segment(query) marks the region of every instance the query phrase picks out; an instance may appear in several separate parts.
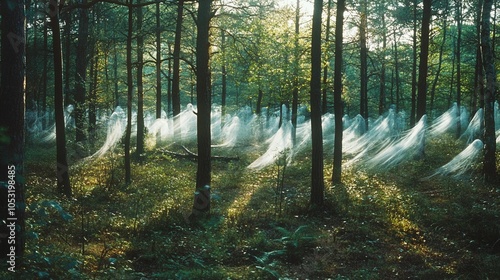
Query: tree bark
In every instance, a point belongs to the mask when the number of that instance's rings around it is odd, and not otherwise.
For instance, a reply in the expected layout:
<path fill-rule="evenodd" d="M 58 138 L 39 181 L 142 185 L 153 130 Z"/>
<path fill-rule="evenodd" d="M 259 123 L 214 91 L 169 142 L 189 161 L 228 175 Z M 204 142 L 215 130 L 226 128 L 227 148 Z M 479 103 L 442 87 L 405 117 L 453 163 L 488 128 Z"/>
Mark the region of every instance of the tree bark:
<path fill-rule="evenodd" d="M 429 42 L 429 31 L 431 16 L 431 8 L 432 0 L 424 0 L 421 34 L 420 59 L 419 68 L 418 87 L 417 106 L 416 117 L 419 121 L 421 117 L 426 114 L 426 105 L 427 83 L 428 64 Z"/>
<path fill-rule="evenodd" d="M 447 24 L 447 17 L 444 17 L 442 31 L 443 29 L 443 38 L 440 47 L 439 52 L 438 63 L 435 76 L 434 75 L 434 80 L 433 80 L 430 92 L 430 101 L 429 108 L 431 113 L 431 115 L 434 108 L 435 93 L 442 67 L 443 56 L 446 43 L 448 25 Z M 448 8 L 448 6 L 445 7 Z"/>
<path fill-rule="evenodd" d="M 141 6 L 137 7 L 136 14 L 137 29 L 136 33 L 137 39 L 136 38 L 137 48 L 137 107 L 137 121 L 136 119 L 137 127 L 136 154 L 136 158 L 140 159 L 142 154 L 144 153 L 144 139 L 145 135 L 144 112 L 144 99 L 143 76 L 143 65 L 144 39 L 142 31 L 143 11 Z M 141 0 L 137 0 L 137 4 L 140 4 Z"/>
<path fill-rule="evenodd" d="M 385 13 L 386 9 L 384 1 L 381 3 L 382 7 L 381 21 L 382 25 L 382 44 L 381 67 L 380 72 L 379 95 L 379 102 L 378 111 L 379 115 L 383 115 L 386 110 L 386 58 L 387 38 Z"/>
<path fill-rule="evenodd" d="M 226 37 L 225 32 L 222 28 L 221 31 L 221 41 L 222 63 L 221 69 L 222 75 L 222 83 L 221 104 L 221 126 L 223 125 L 224 117 L 226 113 L 226 108 L 227 86 L 227 82 L 226 61 Z"/>
<path fill-rule="evenodd" d="M 402 106 L 401 107 L 400 96 L 400 81 L 399 60 L 399 55 L 397 42 L 396 37 L 396 31 L 395 29 L 393 34 L 394 40 L 394 60 L 395 68 L 394 66 L 395 86 L 396 90 L 395 95 L 396 99 L 395 103 L 396 107 L 396 111 L 400 111 Z"/>
<path fill-rule="evenodd" d="M 25 245 L 25 206 L 24 191 L 25 187 L 24 180 L 24 136 L 25 90 L 25 53 L 26 38 L 25 31 L 25 13 L 24 0 L 10 1 L 11 5 L 2 5 L 0 10 L 1 20 L 1 54 L 0 111 L 0 134 L 3 138 L 0 142 L 0 179 L 1 183 L 0 192 L 1 203 L 0 210 L 0 260 L 10 259 L 11 245 L 8 238 L 15 230 L 15 257 L 23 256 Z M 15 225 L 9 228 L 8 225 Z"/>
<path fill-rule="evenodd" d="M 360 115 L 364 118 L 365 122 L 365 127 L 364 131 L 368 130 L 368 86 L 367 63 L 367 59 L 368 55 L 367 48 L 366 36 L 367 22 L 367 5 L 366 0 L 364 0 L 362 4 L 360 18 L 361 16 L 361 21 L 359 29 L 360 41 Z"/>
<path fill-rule="evenodd" d="M 483 57 L 483 64 L 486 77 L 486 82 L 484 98 L 484 137 L 483 135 L 484 149 L 483 172 L 485 182 L 491 183 L 495 182 L 497 178 L 496 161 L 496 145 L 495 130 L 494 105 L 496 90 L 496 74 L 491 40 L 490 35 L 490 19 L 493 0 L 484 0 L 482 15 L 481 46 Z"/>
<path fill-rule="evenodd" d="M 197 23 L 196 58 L 196 76 L 197 82 L 196 86 L 197 104 L 198 109 L 197 116 L 198 161 L 196 179 L 196 190 L 193 208 L 195 216 L 198 212 L 209 213 L 210 209 L 211 162 L 211 123 L 210 121 L 211 107 L 209 63 L 209 34 L 211 14 L 211 6 L 212 0 L 199 0 Z"/>
<path fill-rule="evenodd" d="M 476 38 L 477 42 L 476 51 L 476 58 L 474 80 L 474 92 L 471 103 L 472 103 L 471 108 L 472 112 L 477 111 L 478 107 L 482 109 L 484 105 L 483 98 L 479 98 L 484 95 L 484 80 L 482 60 L 481 45 L 481 26 L 482 20 L 481 16 L 483 4 L 483 0 L 479 0 L 475 22 L 476 22 Z M 479 104 L 477 103 L 479 99 Z"/>
<path fill-rule="evenodd" d="M 131 161 L 130 156 L 131 134 L 132 112 L 133 83 L 132 72 L 132 46 L 133 24 L 133 8 L 129 6 L 128 9 L 128 30 L 127 37 L 126 54 L 127 76 L 127 122 L 124 140 L 124 157 L 125 179 L 126 184 L 131 184 Z M 132 5 L 132 0 L 129 0 L 128 3 Z"/>
<path fill-rule="evenodd" d="M 74 112 L 76 131 L 76 143 L 86 139 L 85 128 L 85 120 L 86 80 L 87 58 L 88 32 L 89 27 L 88 16 L 88 10 L 85 8 L 81 8 L 80 11 L 78 33 L 78 43 L 76 53 L 76 59 L 75 64 L 76 68 L 75 85 L 75 92 L 74 96 L 75 102 L 74 106 L 75 106 Z M 82 0 L 83 4 L 87 3 L 87 0 Z"/>
<path fill-rule="evenodd" d="M 96 140 L 97 114 L 97 93 L 98 75 L 99 55 L 100 55 L 97 42 L 95 42 L 93 47 L 90 72 L 89 74 L 91 78 L 91 82 L 89 88 L 89 94 L 87 102 L 88 102 L 88 117 L 89 121 L 88 128 L 88 138 L 91 143 Z"/>
<path fill-rule="evenodd" d="M 325 41 L 327 46 L 325 52 L 325 60 L 323 68 L 323 77 L 322 84 L 323 82 L 322 95 L 322 114 L 326 113 L 328 109 L 328 96 L 327 92 L 328 88 L 328 68 L 330 44 L 330 38 L 331 18 L 331 14 L 332 0 L 328 0 L 327 11 L 327 18 L 325 34 Z"/>
<path fill-rule="evenodd" d="M 157 2 L 156 5 L 156 64 L 155 62 L 156 70 L 156 119 L 161 118 L 162 102 L 162 94 L 161 71 L 161 35 L 160 6 L 160 2 Z"/>
<path fill-rule="evenodd" d="M 294 47 L 294 58 L 293 79 L 292 102 L 292 114 L 291 121 L 293 129 L 292 134 L 292 139 L 294 146 L 296 142 L 296 133 L 298 113 L 298 105 L 299 83 L 299 67 L 300 61 L 299 44 L 300 12 L 300 4 L 299 0 L 296 1 L 295 20 Z"/>
<path fill-rule="evenodd" d="M 54 67 L 54 105 L 55 109 L 56 143 L 57 153 L 56 151 L 57 169 L 57 187 L 59 192 L 69 198 L 72 196 L 72 192 L 70 184 L 67 159 L 64 110 L 63 91 L 63 65 L 62 58 L 61 35 L 59 21 L 59 11 L 57 6 L 49 12 L 50 23 L 52 30 L 53 39 Z"/>
<path fill-rule="evenodd" d="M 332 181 L 334 184 L 341 183 L 342 165 L 342 145 L 343 123 L 342 121 L 343 115 L 342 92 L 343 88 L 342 81 L 343 39 L 343 16 L 345 9 L 345 0 L 337 0 L 337 7 L 336 21 L 335 34 L 335 51 L 334 96 L 335 129 L 334 144 L 334 149 L 333 170 Z"/>
<path fill-rule="evenodd" d="M 70 86 L 70 77 L 71 69 L 70 65 L 71 51 L 71 47 L 72 39 L 71 41 L 72 18 L 72 14 L 69 12 L 65 14 L 64 18 L 65 24 L 64 30 L 65 44 L 65 53 L 64 63 L 65 61 L 64 90 L 65 96 L 64 105 L 65 107 L 69 105 L 74 103 L 73 97 L 71 93 Z"/>
<path fill-rule="evenodd" d="M 171 56 L 172 56 L 171 44 L 169 42 L 168 47 L 168 57 L 169 55 L 168 63 L 167 92 L 167 115 L 168 117 L 172 116 L 173 112 L 172 107 L 172 71 L 173 73 L 172 66 L 172 60 Z"/>
<path fill-rule="evenodd" d="M 417 8 L 418 2 L 417 0 L 413 0 L 414 4 L 413 11 L 413 44 L 412 48 L 413 52 L 412 67 L 412 73 L 411 96 L 411 101 L 410 122 L 410 126 L 412 127 L 416 124 L 415 115 L 416 117 L 417 95 Z M 423 1 L 429 1 L 425 0 Z"/>
<path fill-rule="evenodd" d="M 321 39 L 321 21 L 323 4 L 323 0 L 314 0 L 314 6 L 312 32 L 311 57 L 311 79 L 310 83 L 311 91 L 310 95 L 311 109 L 311 128 L 312 150 L 312 162 L 311 177 L 312 181 L 311 190 L 311 197 L 310 201 L 312 205 L 317 206 L 323 205 L 324 199 L 324 187 L 323 164 L 323 143 L 321 115 Z"/>
<path fill-rule="evenodd" d="M 47 83 L 48 77 L 48 48 L 49 50 L 48 41 L 48 26 L 49 24 L 46 19 L 44 22 L 44 26 L 43 33 L 44 31 L 43 40 L 44 40 L 43 45 L 44 54 L 43 55 L 43 62 L 42 85 L 42 91 L 39 109 L 39 113 L 42 117 L 42 128 L 45 129 L 48 127 L 48 115 L 46 115 L 47 111 L 47 105 L 46 107 L 47 102 L 48 82 Z"/>
<path fill-rule="evenodd" d="M 461 135 L 461 106 L 461 46 L 462 24 L 462 7 L 461 9 L 462 2 L 461 0 L 457 0 L 456 14 L 457 34 L 456 54 L 457 66 L 457 73 L 456 96 L 457 109 L 456 124 L 456 136 L 457 140 Z"/>
<path fill-rule="evenodd" d="M 180 52 L 182 31 L 182 27 L 184 4 L 184 0 L 179 0 L 177 5 L 178 5 L 176 25 L 176 29 L 174 41 L 173 58 L 173 66 L 172 89 L 172 107 L 175 125 L 174 123 L 174 135 L 180 135 L 180 123 L 177 118 L 180 113 L 181 109 L 180 94 Z"/>
<path fill-rule="evenodd" d="M 121 105 L 119 94 L 118 83 L 118 53 L 116 49 L 116 45 L 115 44 L 113 49 L 114 53 L 113 64 L 114 86 L 114 108 L 115 108 Z"/>
<path fill-rule="evenodd" d="M 258 93 L 258 97 L 256 107 L 256 111 L 255 111 L 257 115 L 260 115 L 261 113 L 262 102 L 263 96 L 263 92 L 261 88 L 259 87 Z"/>

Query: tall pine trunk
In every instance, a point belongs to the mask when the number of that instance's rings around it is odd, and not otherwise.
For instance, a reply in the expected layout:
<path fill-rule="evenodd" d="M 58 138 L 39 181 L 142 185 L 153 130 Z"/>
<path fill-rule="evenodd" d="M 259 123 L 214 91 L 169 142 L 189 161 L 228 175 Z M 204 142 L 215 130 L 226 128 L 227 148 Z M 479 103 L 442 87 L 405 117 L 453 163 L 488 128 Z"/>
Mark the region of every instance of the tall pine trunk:
<path fill-rule="evenodd" d="M 400 96 L 401 96 L 400 91 L 400 80 L 399 61 L 398 42 L 396 38 L 396 32 L 393 33 L 394 41 L 394 73 L 395 79 L 394 81 L 396 90 L 395 95 L 395 99 L 396 111 L 400 111 L 402 106 L 401 107 Z"/>
<path fill-rule="evenodd" d="M 345 9 L 345 0 L 337 0 L 337 7 L 336 21 L 335 34 L 335 45 L 334 88 L 334 102 L 335 124 L 334 149 L 333 170 L 332 181 L 334 184 L 341 183 L 342 165 L 342 147 L 343 125 L 342 119 L 343 117 L 343 111 L 342 92 L 343 88 L 342 81 L 343 39 L 343 16 Z"/>
<path fill-rule="evenodd" d="M 435 75 L 431 86 L 430 95 L 429 112 L 433 113 L 436 89 L 439 79 L 442 68 L 443 56 L 446 43 L 448 25 L 447 24 L 447 20 L 444 16 L 442 29 L 443 31 L 443 38 L 440 46 L 439 51 L 438 63 Z"/>
<path fill-rule="evenodd" d="M 161 32 L 160 9 L 160 2 L 156 2 L 156 33 L 155 31 L 156 38 L 156 64 L 155 62 L 156 70 L 156 119 L 161 118 L 162 102 L 162 94 L 161 71 L 161 62 L 162 64 L 161 57 Z"/>
<path fill-rule="evenodd" d="M 130 4 L 132 4 L 132 0 L 128 0 L 129 5 L 128 10 L 128 28 L 126 48 L 126 55 L 127 77 L 127 122 L 124 140 L 124 153 L 125 183 L 130 185 L 131 181 L 131 163 L 130 152 L 131 140 L 132 106 L 133 88 L 132 65 L 132 46 L 133 24 L 133 9 Z"/>
<path fill-rule="evenodd" d="M 299 76 L 300 52 L 299 48 L 300 14 L 300 4 L 299 0 L 296 1 L 295 20 L 294 47 L 294 51 L 293 74 L 293 79 L 292 102 L 292 112 L 291 121 L 293 129 L 292 134 L 292 139 L 294 146 L 296 143 L 296 135 L 298 112 L 298 105 L 299 83 Z"/>
<path fill-rule="evenodd" d="M 76 53 L 76 60 L 75 64 L 76 68 L 75 85 L 75 95 L 74 93 L 75 107 L 74 112 L 76 131 L 76 142 L 82 141 L 86 139 L 85 130 L 85 118 L 86 84 L 87 55 L 88 35 L 89 25 L 88 12 L 86 8 L 80 9 L 78 33 L 78 43 Z M 88 0 L 82 0 L 84 5 Z"/>
<path fill-rule="evenodd" d="M 181 108 L 180 95 L 180 49 L 181 45 L 182 25 L 183 20 L 184 0 L 179 0 L 177 5 L 178 5 L 176 25 L 176 29 L 174 41 L 173 58 L 173 66 L 172 89 L 172 107 L 174 119 L 174 134 L 176 137 L 180 137 L 180 123 L 178 119 L 180 112 Z"/>
<path fill-rule="evenodd" d="M 142 6 L 138 6 L 136 11 L 137 21 L 137 41 L 136 39 L 137 47 L 137 107 L 137 129 L 136 152 L 136 156 L 139 160 L 144 152 L 145 125 L 144 122 L 144 99 L 143 76 L 143 66 L 144 38 L 142 32 L 143 10 Z M 137 0 L 137 4 L 140 4 L 141 0 Z"/>
<path fill-rule="evenodd" d="M 456 14 L 457 34 L 456 54 L 457 66 L 457 73 L 456 96 L 457 109 L 456 124 L 456 136 L 457 140 L 461 135 L 461 109 L 460 111 L 461 105 L 461 47 L 462 25 L 462 7 L 461 9 L 462 2 L 461 0 L 457 0 Z"/>
<path fill-rule="evenodd" d="M 362 4 L 361 11 L 361 21 L 359 29 L 360 41 L 360 115 L 364 118 L 365 122 L 365 127 L 364 131 L 368 130 L 368 86 L 367 63 L 368 56 L 366 35 L 367 23 L 367 5 L 366 0 L 364 0 Z"/>
<path fill-rule="evenodd" d="M 328 109 L 328 93 L 327 95 L 328 87 L 328 71 L 330 43 L 331 16 L 331 14 L 332 0 L 328 0 L 327 11 L 327 19 L 325 31 L 325 40 L 326 44 L 325 55 L 324 54 L 325 59 L 323 69 L 323 78 L 322 82 L 323 86 L 322 91 L 322 114 L 326 113 Z"/>
<path fill-rule="evenodd" d="M 56 143 L 57 153 L 56 151 L 57 169 L 57 187 L 59 192 L 69 198 L 72 196 L 72 191 L 69 178 L 66 143 L 63 91 L 63 65 L 62 58 L 61 35 L 59 21 L 59 12 L 58 7 L 54 7 L 54 11 L 49 12 L 51 28 L 52 28 L 54 61 L 54 105 L 55 109 Z"/>
<path fill-rule="evenodd" d="M 312 205 L 321 206 L 324 200 L 324 187 L 323 164 L 323 141 L 321 115 L 321 50 L 321 21 L 323 4 L 323 0 L 314 0 L 314 6 L 312 32 L 311 57 L 311 79 L 310 84 L 311 128 L 312 148 L 311 193 L 311 197 L 310 201 Z"/>
<path fill-rule="evenodd" d="M 481 42 L 483 58 L 483 64 L 486 78 L 486 82 L 484 98 L 484 138 L 483 136 L 484 148 L 483 173 L 485 182 L 491 183 L 495 182 L 497 178 L 496 161 L 496 146 L 495 129 L 494 108 L 494 104 L 496 92 L 496 73 L 495 69 L 491 38 L 490 37 L 490 19 L 493 0 L 484 0 L 482 15 L 482 19 Z"/>
<path fill-rule="evenodd" d="M 386 110 L 386 58 L 387 40 L 386 21 L 384 12 L 381 16 L 382 30 L 382 46 L 381 65 L 380 70 L 379 93 L 379 97 L 378 112 L 381 116 Z M 386 10 L 385 4 L 382 2 L 381 4 L 383 8 L 382 10 Z"/>
<path fill-rule="evenodd" d="M 167 86 L 167 115 L 168 117 L 172 116 L 172 71 L 173 73 L 172 66 L 172 60 L 171 56 L 172 52 L 172 45 L 168 43 L 168 54 L 169 60 L 168 58 Z"/>
<path fill-rule="evenodd" d="M 476 54 L 475 61 L 474 88 L 474 94 L 471 101 L 472 105 L 471 104 L 471 109 L 473 112 L 477 111 L 478 107 L 483 108 L 484 103 L 483 102 L 483 98 L 479 98 L 484 95 L 484 78 L 483 71 L 484 71 L 482 63 L 481 42 L 481 25 L 482 21 L 481 17 L 483 2 L 483 0 L 479 0 L 478 7 L 475 20 L 476 26 Z M 477 103 L 479 99 L 479 104 Z"/>
<path fill-rule="evenodd" d="M 99 43 L 95 42 L 93 47 L 93 51 L 91 62 L 91 67 L 89 75 L 91 79 L 90 85 L 88 91 L 89 93 L 87 101 L 88 103 L 88 117 L 89 121 L 88 126 L 88 140 L 92 143 L 96 140 L 97 114 L 97 90 L 99 71 L 98 73 L 99 58 L 99 54 L 100 56 L 98 44 Z"/>
<path fill-rule="evenodd" d="M 72 43 L 71 38 L 72 20 L 72 16 L 71 12 L 67 12 L 64 16 L 65 25 L 64 28 L 64 33 L 65 43 L 64 47 L 65 49 L 64 56 L 65 54 L 64 61 L 65 65 L 64 84 L 64 88 L 65 98 L 64 103 L 65 107 L 73 103 L 73 97 L 71 93 L 70 87 L 70 80 L 71 66 L 70 68 L 71 60 L 70 62 L 71 54 L 71 45 Z"/>
<path fill-rule="evenodd" d="M 212 0 L 200 0 L 198 9 L 197 26 L 196 55 L 196 65 L 197 69 L 196 76 L 197 81 L 196 85 L 197 105 L 198 110 L 197 115 L 197 129 L 198 157 L 196 179 L 196 190 L 193 208 L 195 216 L 198 212 L 209 213 L 210 209 L 211 162 L 211 120 L 210 116 L 211 112 L 210 79 L 209 58 L 209 34 L 211 14 L 211 6 Z"/>
<path fill-rule="evenodd" d="M 413 15 L 413 37 L 412 39 L 413 43 L 412 48 L 413 52 L 412 67 L 412 73 L 411 96 L 411 101 L 410 122 L 410 126 L 413 127 L 416 122 L 415 118 L 416 114 L 417 98 L 417 11 L 418 1 L 414 0 Z M 424 0 L 427 1 L 429 0 Z"/>
<path fill-rule="evenodd" d="M 25 13 L 24 0 L 9 1 L 11 5 L 2 5 L 0 10 L 1 20 L 1 54 L 0 109 L 0 134 L 2 138 L 0 142 L 0 197 L 1 201 L 0 205 L 0 258 L 3 263 L 10 253 L 13 245 L 8 238 L 15 229 L 15 255 L 19 257 L 23 256 L 25 245 L 25 221 L 24 216 L 25 210 L 24 187 L 24 138 L 25 90 L 25 56 L 26 52 L 25 47 L 26 42 L 25 29 Z M 13 194 L 16 202 L 10 201 Z M 6 226 L 14 224 L 13 228 Z"/>
<path fill-rule="evenodd" d="M 431 8 L 432 0 L 424 0 L 423 15 L 422 19 L 421 36 L 420 56 L 419 69 L 418 86 L 417 105 L 416 116 L 417 120 L 420 120 L 422 116 L 426 114 L 426 109 L 427 81 L 428 65 L 429 43 L 429 32 L 431 16 Z"/>
<path fill-rule="evenodd" d="M 226 36 L 225 32 L 222 28 L 221 31 L 221 41 L 222 63 L 221 70 L 222 78 L 222 82 L 221 103 L 221 126 L 223 125 L 224 117 L 226 113 L 226 109 L 227 87 L 227 81 L 226 60 Z"/>

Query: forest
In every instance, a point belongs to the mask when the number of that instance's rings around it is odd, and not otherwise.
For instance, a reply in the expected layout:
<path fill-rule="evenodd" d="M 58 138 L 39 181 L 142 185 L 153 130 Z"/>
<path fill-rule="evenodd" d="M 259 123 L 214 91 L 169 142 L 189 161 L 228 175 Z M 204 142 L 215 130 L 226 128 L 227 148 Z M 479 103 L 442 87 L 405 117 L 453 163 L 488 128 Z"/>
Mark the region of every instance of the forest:
<path fill-rule="evenodd" d="M 500 61 L 499 6 L 496 0 L 197 0 L 1 0 L 0 5 L 0 279 L 500 279 L 500 96 L 497 83 Z"/>

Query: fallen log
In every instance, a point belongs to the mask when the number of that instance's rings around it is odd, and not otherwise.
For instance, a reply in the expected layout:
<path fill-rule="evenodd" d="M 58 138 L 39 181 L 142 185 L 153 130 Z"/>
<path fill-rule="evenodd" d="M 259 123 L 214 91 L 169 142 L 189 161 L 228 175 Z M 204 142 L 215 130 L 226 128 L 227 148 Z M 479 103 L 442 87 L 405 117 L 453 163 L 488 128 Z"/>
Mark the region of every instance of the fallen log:
<path fill-rule="evenodd" d="M 161 152 L 177 158 L 183 158 L 187 159 L 196 160 L 198 159 L 198 155 L 188 149 L 184 146 L 181 146 L 184 151 L 186 152 L 185 154 L 171 151 L 169 150 L 163 149 L 159 149 L 157 150 Z M 217 156 L 211 156 L 211 160 L 215 160 L 226 161 L 226 162 L 239 160 L 239 157 L 235 157 Z"/>

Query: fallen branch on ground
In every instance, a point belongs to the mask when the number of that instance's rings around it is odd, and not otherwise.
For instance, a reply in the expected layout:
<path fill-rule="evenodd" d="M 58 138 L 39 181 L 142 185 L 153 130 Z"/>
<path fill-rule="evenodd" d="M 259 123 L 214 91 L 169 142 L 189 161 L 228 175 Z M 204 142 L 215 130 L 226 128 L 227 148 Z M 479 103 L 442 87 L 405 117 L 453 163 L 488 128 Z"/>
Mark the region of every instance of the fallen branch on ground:
<path fill-rule="evenodd" d="M 198 159 L 198 155 L 189 150 L 184 146 L 181 146 L 182 148 L 186 153 L 184 154 L 171 151 L 164 149 L 159 149 L 157 150 L 163 153 L 174 157 L 181 158 L 196 160 Z M 213 160 L 228 161 L 232 161 L 239 160 L 239 157 L 235 157 L 217 156 L 211 156 L 212 161 Z"/>

